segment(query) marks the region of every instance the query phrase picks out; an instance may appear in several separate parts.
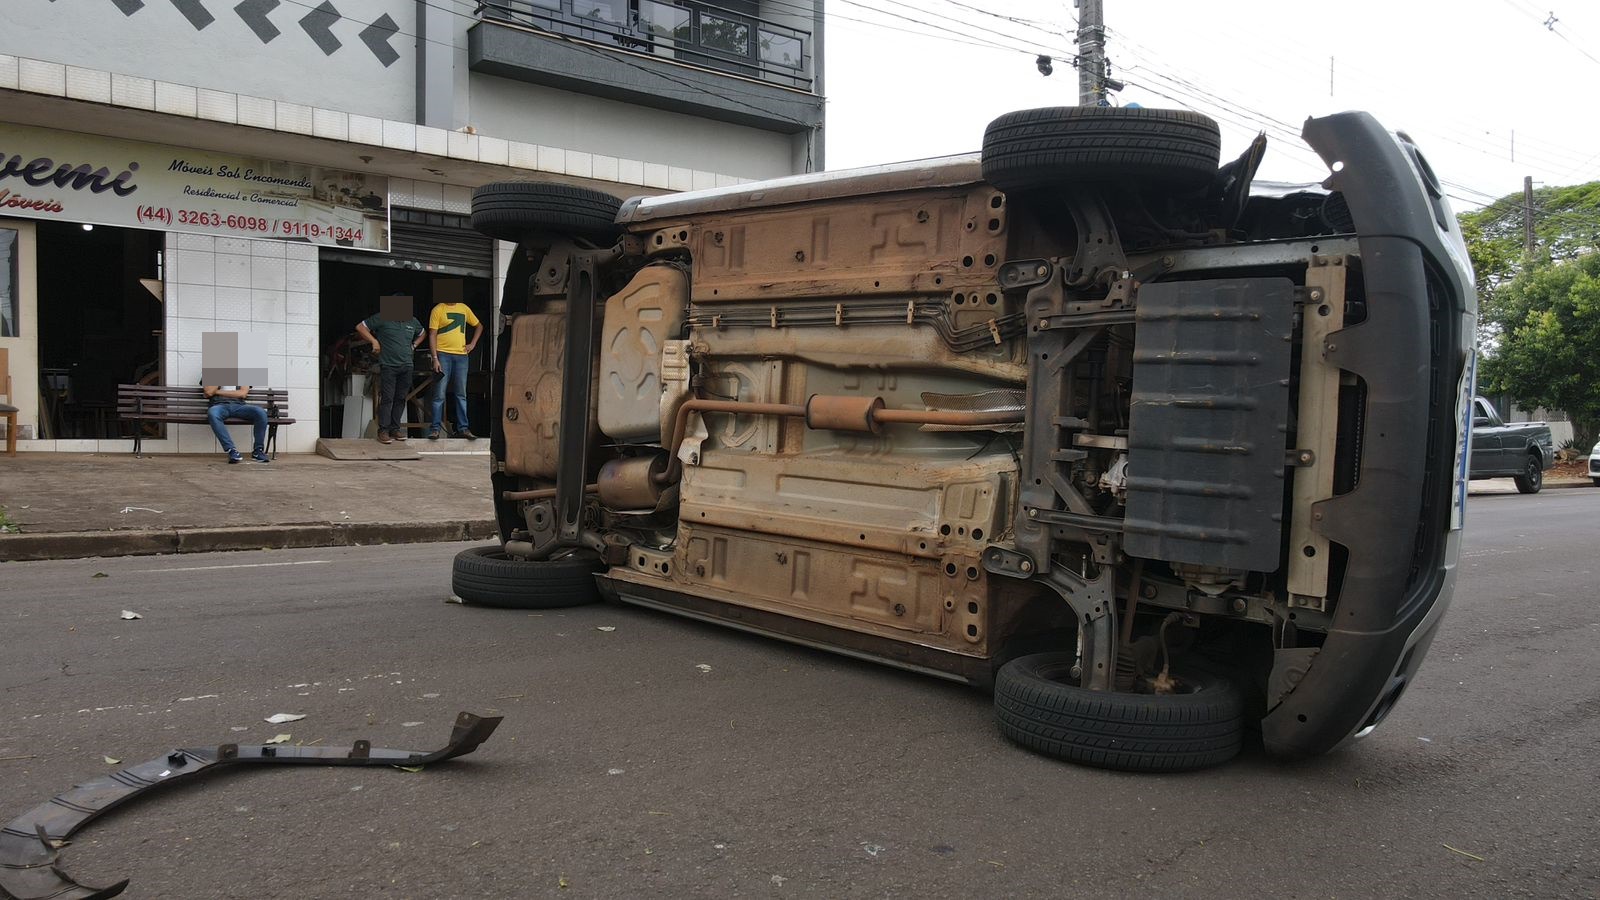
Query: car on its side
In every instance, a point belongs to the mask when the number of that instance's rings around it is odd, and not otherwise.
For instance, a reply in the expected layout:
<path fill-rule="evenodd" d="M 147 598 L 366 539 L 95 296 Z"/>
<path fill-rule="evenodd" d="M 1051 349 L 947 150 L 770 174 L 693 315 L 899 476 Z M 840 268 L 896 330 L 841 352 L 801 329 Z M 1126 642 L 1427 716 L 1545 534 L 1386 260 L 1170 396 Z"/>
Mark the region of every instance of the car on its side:
<path fill-rule="evenodd" d="M 1321 185 L 1256 184 L 1266 137 L 1222 165 L 1217 123 L 1193 111 L 1069 106 L 1013 112 L 991 122 L 979 153 L 620 201 L 579 184 L 516 182 L 485 185 L 474 192 L 473 226 L 519 246 L 505 281 L 493 388 L 492 485 L 500 542 L 458 555 L 451 584 L 466 602 L 518 607 L 573 605 L 605 597 L 993 690 L 1000 732 L 1025 748 L 1090 765 L 1137 770 L 1189 769 L 1227 761 L 1254 729 L 1273 756 L 1317 755 L 1376 726 L 1414 677 L 1449 602 L 1457 566 L 1466 483 L 1476 297 L 1464 244 L 1440 183 L 1413 141 L 1360 112 L 1307 120 L 1302 136 L 1329 168 Z"/>

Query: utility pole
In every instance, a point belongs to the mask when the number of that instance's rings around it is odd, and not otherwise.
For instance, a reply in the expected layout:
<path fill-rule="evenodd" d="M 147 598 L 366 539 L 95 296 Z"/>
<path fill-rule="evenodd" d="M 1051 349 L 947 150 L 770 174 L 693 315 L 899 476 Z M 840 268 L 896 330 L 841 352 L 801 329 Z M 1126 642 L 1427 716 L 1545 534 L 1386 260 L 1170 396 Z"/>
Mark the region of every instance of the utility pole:
<path fill-rule="evenodd" d="M 1525 246 L 1525 253 L 1530 256 L 1535 252 L 1535 236 L 1533 218 L 1533 180 L 1531 176 L 1524 176 L 1524 204 L 1523 215 Z"/>
<path fill-rule="evenodd" d="M 1099 106 L 1106 98 L 1105 74 L 1106 70 L 1105 39 L 1102 4 L 1101 0 L 1077 0 L 1079 11 L 1079 24 L 1077 40 L 1079 54 L 1078 67 L 1081 106 Z"/>

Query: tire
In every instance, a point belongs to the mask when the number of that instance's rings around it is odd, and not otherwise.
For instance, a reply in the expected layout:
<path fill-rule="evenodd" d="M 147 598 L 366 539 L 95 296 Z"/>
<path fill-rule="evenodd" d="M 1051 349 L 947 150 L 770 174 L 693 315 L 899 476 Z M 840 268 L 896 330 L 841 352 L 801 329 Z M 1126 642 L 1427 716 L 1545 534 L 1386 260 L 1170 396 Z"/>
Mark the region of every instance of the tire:
<path fill-rule="evenodd" d="M 1164 695 L 1093 691 L 1068 683 L 1074 658 L 1072 653 L 1052 652 L 1019 657 L 1001 668 L 995 684 L 995 708 L 999 729 L 1006 738 L 1045 755 L 1093 767 L 1142 772 L 1169 772 L 1197 769 L 1224 763 L 1240 751 L 1244 723 L 1242 694 L 1226 677 L 1207 670 L 1196 670 L 1180 679 L 1194 686 L 1193 692 Z"/>
<path fill-rule="evenodd" d="M 614 239 L 621 231 L 615 222 L 621 200 L 603 192 L 570 185 L 541 182 L 496 182 L 480 186 L 473 192 L 471 222 L 474 230 L 496 239 L 519 243 L 532 232 L 546 231 L 607 240 Z"/>
<path fill-rule="evenodd" d="M 1514 476 L 1515 485 L 1520 494 L 1538 494 L 1542 488 L 1542 459 L 1537 453 L 1530 453 L 1526 458 L 1522 474 Z"/>
<path fill-rule="evenodd" d="M 510 557 L 499 545 L 465 549 L 455 557 L 452 576 L 452 591 L 465 602 L 478 605 L 516 609 L 541 609 L 571 607 L 597 602 L 600 597 L 593 575 L 601 566 L 593 554 L 581 550 L 561 559 L 532 561 Z"/>
<path fill-rule="evenodd" d="M 1200 188 L 1209 183 L 1219 167 L 1221 136 L 1216 122 L 1200 113 L 1178 110 L 1101 107 L 1054 107 L 1010 112 L 992 121 L 986 129 L 982 150 L 983 179 L 1006 192 L 1089 183 L 1133 183 L 1185 189 Z"/>
<path fill-rule="evenodd" d="M 1590 477 L 1595 487 L 1600 487 L 1600 477 Z"/>

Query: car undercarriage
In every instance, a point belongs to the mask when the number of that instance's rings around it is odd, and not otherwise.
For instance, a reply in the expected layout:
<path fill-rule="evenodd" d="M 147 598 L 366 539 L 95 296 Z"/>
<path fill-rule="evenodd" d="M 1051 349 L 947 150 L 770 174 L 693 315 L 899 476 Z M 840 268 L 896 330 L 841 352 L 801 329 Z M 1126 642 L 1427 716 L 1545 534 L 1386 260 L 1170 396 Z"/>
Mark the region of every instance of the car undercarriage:
<path fill-rule="evenodd" d="M 1459 533 L 1462 433 L 1475 301 L 1455 222 L 1416 147 L 1360 113 L 1307 121 L 1306 138 L 1333 170 L 1324 186 L 1255 185 L 1265 139 L 1219 167 L 1217 126 L 1197 113 L 1067 107 L 1009 114 L 990 126 L 983 153 L 622 202 L 571 184 L 489 184 L 475 195 L 474 226 L 519 246 L 503 297 L 491 443 L 501 545 L 457 558 L 454 590 L 471 603 L 555 607 L 609 597 L 993 689 L 1001 732 L 1026 747 L 1083 763 L 1140 771 L 1219 764 L 1238 752 L 1246 724 L 1259 722 L 1267 751 L 1288 757 L 1321 753 L 1378 722 L 1414 672 L 1448 599 Z"/>

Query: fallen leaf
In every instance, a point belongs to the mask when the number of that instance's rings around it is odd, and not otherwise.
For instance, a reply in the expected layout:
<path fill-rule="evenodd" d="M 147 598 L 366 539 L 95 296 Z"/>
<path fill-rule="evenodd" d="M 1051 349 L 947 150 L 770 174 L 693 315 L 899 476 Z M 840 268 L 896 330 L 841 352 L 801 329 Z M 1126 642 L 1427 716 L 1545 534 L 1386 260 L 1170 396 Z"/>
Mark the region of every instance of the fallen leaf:
<path fill-rule="evenodd" d="M 425 723 L 418 721 L 413 721 L 411 722 L 407 722 L 401 723 L 402 727 L 417 727 Z"/>
<path fill-rule="evenodd" d="M 621 768 L 611 768 L 607 770 L 607 776 L 613 776 L 623 774 L 625 773 L 625 770 Z"/>
<path fill-rule="evenodd" d="M 285 733 L 281 733 L 266 741 L 265 744 L 278 744 L 286 742 L 291 739 L 291 734 Z"/>
<path fill-rule="evenodd" d="M 104 756 L 103 758 L 105 763 L 108 765 L 117 765 L 121 763 L 121 759 L 113 758 L 109 756 Z"/>
<path fill-rule="evenodd" d="M 248 726 L 232 726 L 229 731 L 236 732 L 243 732 L 248 730 Z"/>
<path fill-rule="evenodd" d="M 456 595 L 452 594 L 445 598 L 444 602 L 448 604 L 462 604 L 463 602 L 462 598 Z"/>
<path fill-rule="evenodd" d="M 402 771 L 414 773 L 423 771 L 424 766 L 394 766 L 394 768 Z"/>
<path fill-rule="evenodd" d="M 96 572 L 90 577 L 95 578 L 105 578 L 109 577 L 107 573 L 101 572 Z"/>
<path fill-rule="evenodd" d="M 603 632 L 614 632 L 617 628 L 614 626 L 597 626 L 597 630 Z"/>
<path fill-rule="evenodd" d="M 303 714 L 295 714 L 280 713 L 267 717 L 264 721 L 273 724 L 282 724 L 301 720 L 307 717 Z"/>
<path fill-rule="evenodd" d="M 126 620 L 134 620 L 143 618 L 140 614 L 129 610 L 122 610 L 120 616 L 121 619 Z"/>
<path fill-rule="evenodd" d="M 558 876 L 558 888 L 563 889 L 567 888 L 569 884 L 567 880 L 564 876 Z"/>
<path fill-rule="evenodd" d="M 702 663 L 695 666 L 702 674 L 709 673 L 713 670 L 711 665 Z"/>

